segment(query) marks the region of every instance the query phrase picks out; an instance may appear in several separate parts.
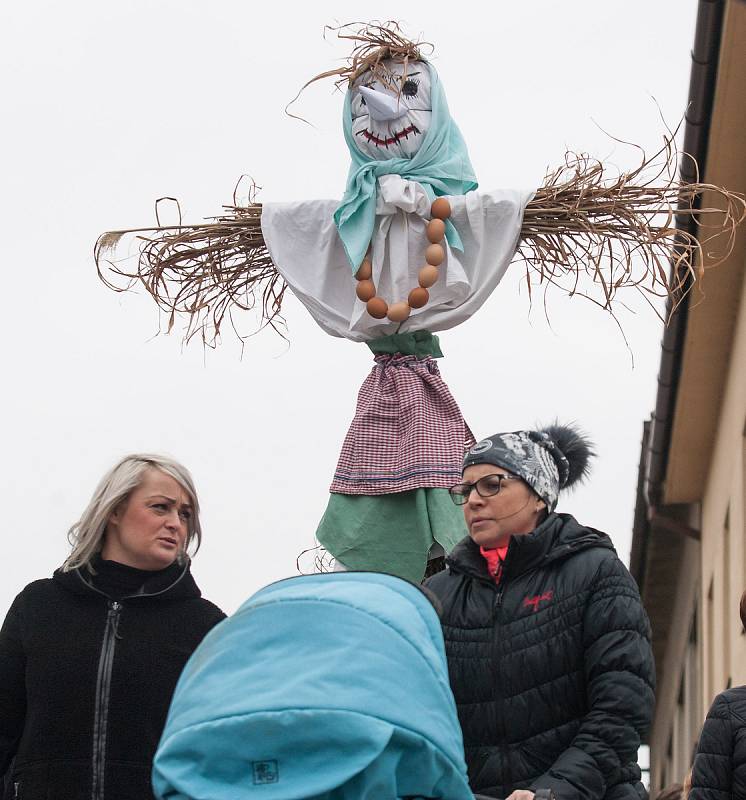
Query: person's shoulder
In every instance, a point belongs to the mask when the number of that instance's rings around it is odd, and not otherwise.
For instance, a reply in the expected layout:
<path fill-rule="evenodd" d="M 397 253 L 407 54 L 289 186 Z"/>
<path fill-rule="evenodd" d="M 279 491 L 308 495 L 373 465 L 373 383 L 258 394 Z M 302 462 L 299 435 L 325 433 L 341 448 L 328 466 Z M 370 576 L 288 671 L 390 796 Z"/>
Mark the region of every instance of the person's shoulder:
<path fill-rule="evenodd" d="M 580 523 L 569 514 L 554 514 L 547 522 L 553 529 L 553 542 L 546 557 L 549 562 L 563 562 L 575 569 L 580 569 L 592 575 L 602 567 L 609 568 L 621 564 L 611 539 L 606 533 Z"/>
<path fill-rule="evenodd" d="M 474 546 L 469 536 L 466 536 L 455 545 L 453 549 L 446 557 L 445 568 L 427 578 L 422 584 L 436 593 L 455 581 L 461 581 L 464 577 L 463 572 L 467 564 L 474 561 Z"/>
<path fill-rule="evenodd" d="M 710 710 L 711 716 L 732 717 L 736 717 L 746 725 L 746 685 L 742 685 L 727 689 L 720 693 L 714 700 Z"/>
<path fill-rule="evenodd" d="M 8 611 L 8 617 L 21 618 L 41 607 L 52 607 L 58 598 L 55 582 L 52 578 L 41 578 L 29 583 L 16 595 Z"/>
<path fill-rule="evenodd" d="M 595 594 L 616 596 L 621 600 L 626 597 L 631 603 L 639 603 L 639 590 L 635 581 L 627 567 L 619 557 L 608 534 L 591 527 L 580 524 L 571 515 L 561 514 L 562 526 L 560 534 L 556 539 L 553 550 L 548 556 L 560 558 L 559 567 L 563 574 L 573 576 L 573 582 L 578 590 L 587 589 Z"/>
<path fill-rule="evenodd" d="M 212 629 L 226 618 L 224 612 L 212 602 L 200 596 L 195 597 L 181 598 L 168 606 L 168 623 L 172 628 L 173 635 L 177 637 L 185 637 L 195 648 L 199 643 Z M 154 611 L 158 607 L 153 607 Z"/>
<path fill-rule="evenodd" d="M 215 604 L 201 596 L 193 599 L 199 611 L 201 617 L 210 627 L 226 618 L 226 614 Z"/>
<path fill-rule="evenodd" d="M 17 597 L 18 601 L 33 600 L 37 598 L 44 598 L 49 596 L 57 591 L 56 581 L 51 577 L 42 578 L 34 580 L 29 583 L 18 593 Z"/>
<path fill-rule="evenodd" d="M 437 595 L 455 576 L 451 571 L 450 567 L 446 566 L 446 568 L 436 573 L 429 577 L 423 582 L 423 586 Z"/>

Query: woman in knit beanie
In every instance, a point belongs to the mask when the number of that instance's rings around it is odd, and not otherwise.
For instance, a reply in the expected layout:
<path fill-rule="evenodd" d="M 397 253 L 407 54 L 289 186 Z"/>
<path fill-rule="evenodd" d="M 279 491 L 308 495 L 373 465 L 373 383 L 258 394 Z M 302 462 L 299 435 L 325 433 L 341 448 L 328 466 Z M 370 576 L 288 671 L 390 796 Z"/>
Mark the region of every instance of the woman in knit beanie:
<path fill-rule="evenodd" d="M 477 443 L 465 456 L 462 482 L 450 488 L 451 498 L 462 508 L 469 533 L 446 559 L 447 569 L 431 577 L 426 584 L 440 599 L 451 683 L 459 711 L 472 790 L 486 796 L 522 800 L 532 800 L 536 791 L 550 788 L 560 800 L 637 800 L 644 795 L 636 753 L 650 721 L 654 699 L 654 671 L 649 625 L 636 584 L 617 555 L 609 536 L 556 511 L 561 492 L 586 477 L 594 447 L 576 426 L 556 424 L 548 427 L 495 434 Z"/>

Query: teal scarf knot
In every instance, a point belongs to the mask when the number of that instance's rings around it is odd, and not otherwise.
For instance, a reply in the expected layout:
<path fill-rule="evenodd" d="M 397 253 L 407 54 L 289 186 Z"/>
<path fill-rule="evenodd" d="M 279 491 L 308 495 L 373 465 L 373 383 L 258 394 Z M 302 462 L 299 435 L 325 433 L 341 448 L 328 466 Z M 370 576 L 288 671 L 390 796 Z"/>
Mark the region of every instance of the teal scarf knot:
<path fill-rule="evenodd" d="M 434 68 L 426 63 L 431 77 L 432 118 L 430 127 L 419 149 L 412 158 L 400 158 L 385 160 L 374 160 L 357 149 L 352 131 L 350 92 L 346 93 L 343 114 L 344 135 L 352 158 L 344 196 L 333 216 L 353 273 L 356 272 L 366 253 L 374 231 L 377 177 L 388 174 L 400 174 L 402 178 L 420 183 L 432 202 L 437 196 L 465 194 L 477 188 L 477 182 L 464 140 L 456 124 L 450 116 L 444 91 Z M 446 224 L 446 238 L 451 247 L 463 251 L 462 239 L 449 219 Z"/>

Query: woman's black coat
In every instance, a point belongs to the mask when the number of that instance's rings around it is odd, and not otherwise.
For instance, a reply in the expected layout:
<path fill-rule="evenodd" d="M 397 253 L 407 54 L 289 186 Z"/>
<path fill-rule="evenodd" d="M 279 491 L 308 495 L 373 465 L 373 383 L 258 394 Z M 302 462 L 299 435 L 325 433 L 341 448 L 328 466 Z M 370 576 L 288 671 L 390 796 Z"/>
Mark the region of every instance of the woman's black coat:
<path fill-rule="evenodd" d="M 728 798 L 746 798 L 746 686 L 739 686 L 725 691 L 716 697 L 705 721 L 698 744 L 693 767 L 690 800 L 724 800 Z"/>
<path fill-rule="evenodd" d="M 451 680 L 463 733 L 470 781 L 473 791 L 495 797 L 506 797 L 517 788 L 552 788 L 558 800 L 624 800 L 645 797 L 637 764 L 637 750 L 650 721 L 654 702 L 654 671 L 649 624 L 634 580 L 616 555 L 608 535 L 580 525 L 570 515 L 552 514 L 531 534 L 511 538 L 499 587 L 488 573 L 486 560 L 467 536 L 447 558 L 447 569 L 426 581 L 443 606 L 442 622 Z"/>
<path fill-rule="evenodd" d="M 95 588 L 87 572 L 75 570 L 31 583 L 15 599 L 0 633 L 0 776 L 5 775 L 5 797 L 21 800 L 145 800 L 152 797 L 150 782 L 152 759 L 162 731 L 173 690 L 184 664 L 208 631 L 225 616 L 218 608 L 203 598 L 187 567 L 173 564 L 142 587 L 141 594 L 116 601 Z"/>

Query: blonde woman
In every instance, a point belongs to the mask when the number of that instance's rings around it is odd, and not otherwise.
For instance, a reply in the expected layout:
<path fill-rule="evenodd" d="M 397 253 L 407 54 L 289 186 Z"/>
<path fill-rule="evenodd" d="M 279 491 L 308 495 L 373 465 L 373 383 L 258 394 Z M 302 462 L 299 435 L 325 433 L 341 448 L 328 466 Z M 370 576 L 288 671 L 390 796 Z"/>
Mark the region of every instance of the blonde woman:
<path fill-rule="evenodd" d="M 198 498 L 191 476 L 181 464 L 157 455 L 130 455 L 121 460 L 103 477 L 82 517 L 68 532 L 73 551 L 53 577 L 32 582 L 15 599 L 0 632 L 0 775 L 4 775 L 4 798 L 16 800 L 141 800 L 152 797 L 150 781 L 151 764 L 175 685 L 186 661 L 208 631 L 225 616 L 218 608 L 203 598 L 190 572 L 189 553 L 197 550 L 201 539 Z"/>

